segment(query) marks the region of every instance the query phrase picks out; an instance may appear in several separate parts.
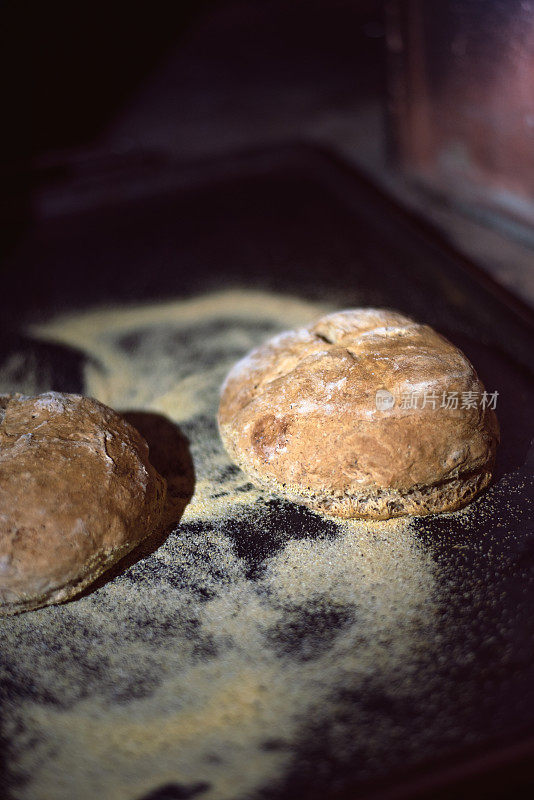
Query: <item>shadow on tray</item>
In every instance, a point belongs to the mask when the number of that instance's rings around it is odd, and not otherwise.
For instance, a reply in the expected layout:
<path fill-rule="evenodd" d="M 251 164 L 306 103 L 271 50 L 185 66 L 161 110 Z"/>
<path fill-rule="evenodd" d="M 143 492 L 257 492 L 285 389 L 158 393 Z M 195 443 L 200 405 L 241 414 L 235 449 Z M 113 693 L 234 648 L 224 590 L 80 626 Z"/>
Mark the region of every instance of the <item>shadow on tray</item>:
<path fill-rule="evenodd" d="M 167 496 L 161 522 L 157 528 L 135 548 L 101 576 L 83 592 L 78 597 L 90 594 L 123 572 L 133 564 L 151 554 L 161 546 L 179 522 L 194 492 L 195 480 L 194 467 L 187 439 L 173 422 L 160 414 L 134 410 L 121 413 L 123 417 L 138 430 L 148 443 L 151 463 L 165 479 L 167 483 Z"/>

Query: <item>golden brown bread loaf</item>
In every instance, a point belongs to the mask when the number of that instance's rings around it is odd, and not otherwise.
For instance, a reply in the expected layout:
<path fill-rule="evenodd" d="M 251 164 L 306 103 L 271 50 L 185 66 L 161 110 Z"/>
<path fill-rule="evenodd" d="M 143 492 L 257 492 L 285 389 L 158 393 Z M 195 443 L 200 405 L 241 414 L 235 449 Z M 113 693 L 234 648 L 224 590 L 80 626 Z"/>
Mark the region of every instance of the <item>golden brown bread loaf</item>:
<path fill-rule="evenodd" d="M 295 502 L 335 516 L 385 518 L 407 514 L 422 515 L 456 509 L 466 504 L 490 482 L 499 435 L 497 418 L 473 367 L 459 349 L 432 329 L 394 311 L 379 309 L 355 309 L 329 314 L 306 328 L 281 334 L 257 348 L 234 366 L 223 384 L 218 418 L 220 434 L 230 456 L 256 484 Z"/>
<path fill-rule="evenodd" d="M 136 430 L 111 409 L 92 399 L 76 395 L 50 392 L 34 397 L 18 395 L 0 395 L 0 616 L 63 601 L 78 593 L 141 541 L 159 521 L 166 493 L 165 481 L 149 463 L 147 444 Z"/>

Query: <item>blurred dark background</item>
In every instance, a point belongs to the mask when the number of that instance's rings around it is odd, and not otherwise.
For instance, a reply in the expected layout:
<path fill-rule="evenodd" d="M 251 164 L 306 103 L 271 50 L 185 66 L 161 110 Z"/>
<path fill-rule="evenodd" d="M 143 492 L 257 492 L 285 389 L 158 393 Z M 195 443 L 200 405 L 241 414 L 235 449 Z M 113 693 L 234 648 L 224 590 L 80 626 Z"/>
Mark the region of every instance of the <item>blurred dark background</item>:
<path fill-rule="evenodd" d="M 430 223 L 458 249 L 529 306 L 534 305 L 533 250 L 534 96 L 529 77 L 534 37 L 534 8 L 518 0 L 425 3 L 417 0 L 183 0 L 175 3 L 132 4 L 7 2 L 1 5 L 0 40 L 3 82 L 3 146 L 0 151 L 4 288 L 25 261 L 17 255 L 37 223 L 159 192 L 181 168 L 254 150 L 298 141 L 328 149 L 367 177 L 401 205 Z"/>
<path fill-rule="evenodd" d="M 80 176 L 113 181 L 117 172 L 142 163 L 168 159 L 187 161 L 276 141 L 314 136 L 328 138 L 327 128 L 341 125 L 340 117 L 350 118 L 365 97 L 384 97 L 383 22 L 380 2 L 301 0 L 294 2 L 237 2 L 230 0 L 185 0 L 172 4 L 103 4 L 7 3 L 2 8 L 2 49 L 4 65 L 4 132 L 8 137 L 0 155 L 6 211 L 16 228 L 23 208 L 38 214 L 49 209 L 45 200 L 55 187 L 71 188 Z"/>
<path fill-rule="evenodd" d="M 378 140 L 368 132 L 368 118 L 382 137 L 385 90 L 383 5 L 377 1 L 311 0 L 251 2 L 231 0 L 185 0 L 172 4 L 7 3 L 2 5 L 1 43 L 4 85 L 4 144 L 0 152 L 1 198 L 2 203 L 3 321 L 12 324 L 38 281 L 40 293 L 46 292 L 39 266 L 39 235 L 62 218 L 64 231 L 78 214 L 168 190 L 181 168 L 287 142 L 306 141 L 329 145 L 346 141 L 358 153 L 368 147 L 376 151 Z"/>
<path fill-rule="evenodd" d="M 32 47 L 36 98 L 31 156 L 97 144 L 111 152 L 160 149 L 184 157 L 213 152 L 224 146 L 272 139 L 278 129 L 283 136 L 302 125 L 302 118 L 320 114 L 320 105 L 332 110 L 352 105 L 363 95 L 383 93 L 383 40 L 382 11 L 380 2 L 350 2 L 338 0 L 297 0 L 293 2 L 237 2 L 233 0 L 184 0 L 171 4 L 131 4 L 127 11 L 113 4 L 83 8 L 74 3 L 59 15 L 49 3 L 40 5 L 31 23 L 39 36 Z"/>

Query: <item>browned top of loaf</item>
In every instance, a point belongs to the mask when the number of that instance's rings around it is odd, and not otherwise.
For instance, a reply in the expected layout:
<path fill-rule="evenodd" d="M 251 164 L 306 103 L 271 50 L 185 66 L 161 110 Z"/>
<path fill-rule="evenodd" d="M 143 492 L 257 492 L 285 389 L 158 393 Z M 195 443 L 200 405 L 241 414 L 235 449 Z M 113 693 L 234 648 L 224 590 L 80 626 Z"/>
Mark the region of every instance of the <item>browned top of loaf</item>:
<path fill-rule="evenodd" d="M 296 485 L 315 491 L 356 491 L 374 487 L 405 489 L 417 485 L 429 485 L 465 471 L 480 469 L 494 452 L 499 430 L 494 412 L 480 407 L 449 409 L 426 407 L 415 410 L 402 408 L 398 398 L 405 393 L 436 392 L 441 398 L 443 392 L 482 392 L 484 388 L 467 358 L 451 343 L 429 327 L 396 312 L 380 309 L 357 309 L 330 314 L 309 327 L 282 334 L 262 345 L 234 366 L 223 385 L 219 416 L 222 435 L 237 461 L 281 484 Z M 394 407 L 384 412 L 376 409 L 375 396 L 378 389 L 387 389 L 398 399 Z"/>
<path fill-rule="evenodd" d="M 142 539 L 159 512 L 165 484 L 148 461 L 148 446 L 136 430 L 111 409 L 90 398 L 51 392 L 35 397 L 20 395 L 0 396 L 0 599 L 14 600 L 20 596 L 37 596 L 76 578 L 83 567 L 115 550 L 128 549 L 136 539 Z"/>

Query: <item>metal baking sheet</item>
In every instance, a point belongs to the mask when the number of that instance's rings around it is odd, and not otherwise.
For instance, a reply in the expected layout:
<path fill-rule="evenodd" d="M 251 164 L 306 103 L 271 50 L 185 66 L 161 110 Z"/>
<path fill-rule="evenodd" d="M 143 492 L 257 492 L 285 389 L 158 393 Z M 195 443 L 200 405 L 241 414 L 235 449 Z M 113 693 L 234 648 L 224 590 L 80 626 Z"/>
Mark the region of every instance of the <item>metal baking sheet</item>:
<path fill-rule="evenodd" d="M 368 797 L 458 796 L 468 787 L 471 796 L 525 782 L 534 720 L 534 532 L 533 485 L 534 391 L 532 323 L 527 312 L 336 160 L 311 148 L 290 146 L 183 169 L 170 164 L 142 181 L 127 171 L 117 178 L 113 197 L 79 182 L 62 188 L 75 212 L 67 213 L 49 199 L 48 211 L 8 262 L 9 276 L 1 301 L 4 331 L 0 343 L 0 390 L 88 392 L 124 411 L 148 438 L 154 460 L 172 487 L 166 528 L 77 601 L 3 620 L 0 628 L 1 796 L 17 798 L 115 798 L 123 800 Z M 466 351 L 489 390 L 497 391 L 502 440 L 494 485 L 466 511 L 391 523 L 337 523 L 256 490 L 225 456 L 215 426 L 219 384 L 230 365 L 259 341 L 329 309 L 360 305 L 390 306 L 431 324 Z"/>

